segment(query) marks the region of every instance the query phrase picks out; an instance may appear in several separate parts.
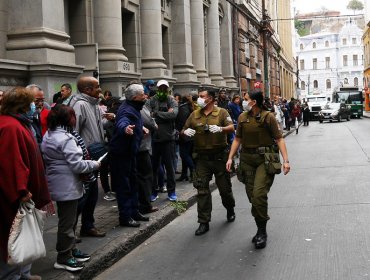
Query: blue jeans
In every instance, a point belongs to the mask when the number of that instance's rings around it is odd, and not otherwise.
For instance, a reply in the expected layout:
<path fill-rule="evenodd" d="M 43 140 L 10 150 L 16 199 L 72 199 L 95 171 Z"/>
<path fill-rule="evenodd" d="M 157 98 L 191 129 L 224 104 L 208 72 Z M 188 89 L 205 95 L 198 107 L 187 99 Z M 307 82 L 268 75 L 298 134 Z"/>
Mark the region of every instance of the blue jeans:
<path fill-rule="evenodd" d="M 22 266 L 11 266 L 7 264 L 0 259 L 0 279 L 15 280 L 23 279 L 27 279 L 31 274 L 30 272 L 32 264 L 30 264 Z"/>

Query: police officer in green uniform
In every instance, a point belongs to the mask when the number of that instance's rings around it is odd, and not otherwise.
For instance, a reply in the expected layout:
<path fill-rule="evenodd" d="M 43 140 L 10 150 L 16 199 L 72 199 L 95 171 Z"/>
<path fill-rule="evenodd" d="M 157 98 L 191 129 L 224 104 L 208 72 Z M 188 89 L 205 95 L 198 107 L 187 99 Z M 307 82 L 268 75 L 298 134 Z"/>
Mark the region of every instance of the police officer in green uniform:
<path fill-rule="evenodd" d="M 226 165 L 226 170 L 231 171 L 233 157 L 241 144 L 240 162 L 237 174 L 240 181 L 245 184 L 246 191 L 248 198 L 252 205 L 251 211 L 256 223 L 258 230 L 252 241 L 255 245 L 255 249 L 263 249 L 266 245 L 267 239 L 266 224 L 269 219 L 268 212 L 268 193 L 273 183 L 275 175 L 281 172 L 281 167 L 279 150 L 283 159 L 283 170 L 284 174 L 288 173 L 290 168 L 285 141 L 279 129 L 278 124 L 273 114 L 267 111 L 263 104 L 263 94 L 259 91 L 253 91 L 244 95 L 243 108 L 244 112 L 239 116 L 236 134 L 236 136 L 232 144 Z"/>
<path fill-rule="evenodd" d="M 215 91 L 200 89 L 197 103 L 200 108 L 192 112 L 185 124 L 181 133 L 189 137 L 194 137 L 193 155 L 195 162 L 195 171 L 193 175 L 193 185 L 198 191 L 197 199 L 198 221 L 200 223 L 199 228 L 195 231 L 195 235 L 201 235 L 205 233 L 209 230 L 209 223 L 211 219 L 212 203 L 212 198 L 209 183 L 215 174 L 215 180 L 221 196 L 223 206 L 227 209 L 227 221 L 232 223 L 235 219 L 235 211 L 234 213 L 235 202 L 232 191 L 230 176 L 225 167 L 228 153 L 227 148 L 227 134 L 234 131 L 232 119 L 226 110 L 215 106 Z"/>

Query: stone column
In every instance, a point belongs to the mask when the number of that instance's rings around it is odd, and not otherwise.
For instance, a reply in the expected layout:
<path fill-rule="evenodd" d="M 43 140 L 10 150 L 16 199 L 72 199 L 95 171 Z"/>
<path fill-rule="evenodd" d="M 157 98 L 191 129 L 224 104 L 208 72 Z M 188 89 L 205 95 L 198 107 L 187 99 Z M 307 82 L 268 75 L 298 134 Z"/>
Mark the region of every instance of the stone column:
<path fill-rule="evenodd" d="M 204 41 L 205 43 L 204 24 L 204 19 L 203 0 L 191 0 L 191 35 L 192 51 L 192 55 L 194 66 L 197 72 L 197 76 L 199 81 L 203 84 L 210 84 L 211 80 L 209 79 L 207 71 L 205 65 L 205 48 Z"/>
<path fill-rule="evenodd" d="M 8 10 L 9 14 L 8 19 L 9 26 L 8 31 L 8 41 L 6 45 L 7 52 L 6 54 L 8 59 L 24 61 L 30 62 L 66 64 L 73 65 L 75 62 L 74 47 L 68 43 L 69 37 L 65 31 L 64 4 L 63 0 L 13 0 L 8 2 Z"/>
<path fill-rule="evenodd" d="M 225 86 L 226 84 L 222 76 L 221 64 L 220 41 L 220 32 L 219 17 L 218 6 L 219 0 L 212 0 L 208 12 L 208 50 L 209 72 L 209 76 L 211 79 L 212 83 L 218 86 Z"/>
<path fill-rule="evenodd" d="M 103 1 L 99 0 L 94 0 L 94 25 L 95 29 L 94 33 L 96 42 L 98 45 L 98 50 L 99 70 L 101 73 L 108 72 L 123 72 L 124 62 L 128 60 L 124 53 L 124 49 L 122 43 L 122 21 L 121 0 L 107 0 Z"/>
<path fill-rule="evenodd" d="M 233 41 L 233 24 L 232 9 L 230 4 L 224 1 L 224 16 L 222 20 L 221 27 L 221 36 L 222 40 L 221 41 L 222 73 L 226 83 L 227 87 L 237 91 L 237 82 L 234 75 L 234 63 L 233 58 L 234 60 Z M 234 43 L 238 46 L 237 42 Z"/>
<path fill-rule="evenodd" d="M 173 36 L 172 34 L 173 42 L 174 63 L 173 70 L 174 78 L 177 78 L 176 85 L 177 90 L 180 87 L 184 88 L 184 91 L 189 90 L 192 84 L 194 87 L 200 83 L 197 80 L 196 72 L 192 63 L 192 55 L 191 32 L 190 7 L 190 0 L 175 0 L 172 5 L 173 31 Z"/>
<path fill-rule="evenodd" d="M 161 20 L 162 16 L 161 7 L 161 0 L 141 0 L 140 3 L 141 7 L 140 11 L 141 27 L 141 32 L 142 64 L 142 69 L 143 79 L 147 79 L 152 78 L 154 79 L 163 78 L 167 72 L 166 67 L 165 60 L 163 56 L 162 35 L 162 29 Z"/>

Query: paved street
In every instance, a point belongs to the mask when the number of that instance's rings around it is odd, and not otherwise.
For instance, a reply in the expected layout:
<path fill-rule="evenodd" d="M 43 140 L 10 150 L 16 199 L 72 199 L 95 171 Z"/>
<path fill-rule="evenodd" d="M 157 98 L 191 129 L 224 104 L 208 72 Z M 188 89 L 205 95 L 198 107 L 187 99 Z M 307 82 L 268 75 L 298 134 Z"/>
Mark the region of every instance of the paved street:
<path fill-rule="evenodd" d="M 370 194 L 369 181 L 370 165 L 369 161 L 370 151 L 369 132 L 370 118 L 339 123 L 325 123 L 311 122 L 309 127 L 301 127 L 298 135 L 292 134 L 286 138 L 292 170 L 288 176 L 281 175 L 277 176 L 269 196 L 271 220 L 268 224 L 268 244 L 265 249 L 256 251 L 250 239 L 257 231 L 250 213 L 250 206 L 245 194 L 243 186 L 233 177 L 233 189 L 237 202 L 235 223 L 226 224 L 226 212 L 221 205 L 217 190 L 213 194 L 213 215 L 210 230 L 205 236 L 194 237 L 194 232 L 197 227 L 196 218 L 196 210 L 194 206 L 150 238 L 117 263 L 100 275 L 95 279 L 231 279 L 267 280 L 274 279 L 310 280 L 335 279 L 343 280 L 352 279 L 370 279 Z"/>

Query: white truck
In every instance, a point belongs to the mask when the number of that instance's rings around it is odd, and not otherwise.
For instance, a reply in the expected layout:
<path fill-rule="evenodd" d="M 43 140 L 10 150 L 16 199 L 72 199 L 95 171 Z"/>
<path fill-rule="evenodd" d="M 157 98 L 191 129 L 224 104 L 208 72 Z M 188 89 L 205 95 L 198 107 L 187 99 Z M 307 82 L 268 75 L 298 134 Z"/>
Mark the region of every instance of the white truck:
<path fill-rule="evenodd" d="M 325 95 L 309 95 L 311 96 L 306 96 L 305 100 L 306 100 L 310 110 L 310 119 L 313 120 L 318 119 L 319 113 L 325 105 L 329 102 L 330 102 L 330 98 Z"/>

